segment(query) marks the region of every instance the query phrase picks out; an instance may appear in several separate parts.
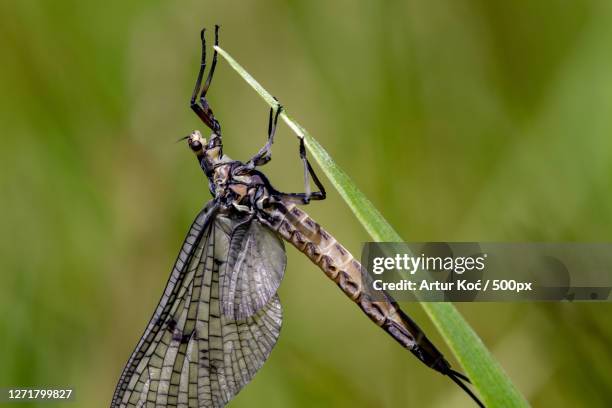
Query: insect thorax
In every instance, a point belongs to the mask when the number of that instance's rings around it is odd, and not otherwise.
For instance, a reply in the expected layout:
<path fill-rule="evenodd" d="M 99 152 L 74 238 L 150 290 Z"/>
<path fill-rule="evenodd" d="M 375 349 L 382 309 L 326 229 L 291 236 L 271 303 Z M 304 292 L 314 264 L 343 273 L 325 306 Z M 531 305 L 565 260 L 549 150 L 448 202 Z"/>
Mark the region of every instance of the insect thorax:
<path fill-rule="evenodd" d="M 242 214 L 247 213 L 252 214 L 257 211 L 258 203 L 262 197 L 267 197 L 271 194 L 269 183 L 263 174 L 238 161 L 233 161 L 224 156 L 223 160 L 218 161 L 212 165 L 213 172 L 209 177 L 209 182 L 213 196 L 221 205 L 226 210 L 223 212 L 232 212 L 236 211 Z"/>

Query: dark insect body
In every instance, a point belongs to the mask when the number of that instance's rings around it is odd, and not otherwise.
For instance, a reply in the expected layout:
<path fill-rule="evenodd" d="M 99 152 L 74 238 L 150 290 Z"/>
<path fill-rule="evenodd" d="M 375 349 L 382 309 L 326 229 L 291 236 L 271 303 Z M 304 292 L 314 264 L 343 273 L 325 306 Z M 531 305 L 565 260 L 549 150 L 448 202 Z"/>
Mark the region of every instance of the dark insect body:
<path fill-rule="evenodd" d="M 450 377 L 481 406 L 480 402 L 464 382 L 469 379 L 454 370 L 416 324 L 405 314 L 388 294 L 374 298 L 365 284 L 361 264 L 326 231 L 297 206 L 325 198 L 325 191 L 306 157 L 304 141 L 300 139 L 299 153 L 304 166 L 305 193 L 282 193 L 273 188 L 266 176 L 256 168 L 269 162 L 277 121 L 282 109 L 280 105 L 270 111 L 267 143 L 247 163 L 231 160 L 222 150 L 221 128 L 205 98 L 218 60 L 216 50 L 206 81 L 201 85 L 206 64 L 204 32 L 202 32 L 202 61 L 191 102 L 192 109 L 213 132 L 207 142 L 197 130 L 185 138 L 209 181 L 209 188 L 213 198 L 196 217 L 184 242 L 158 306 L 122 373 L 110 407 L 218 407 L 226 405 L 252 378 L 267 359 L 279 336 L 282 320 L 281 307 L 277 292 L 286 267 L 283 239 L 301 251 L 327 275 L 373 321 L 430 368 Z M 310 192 L 309 175 L 319 190 Z M 215 43 L 219 40 L 216 26 Z"/>

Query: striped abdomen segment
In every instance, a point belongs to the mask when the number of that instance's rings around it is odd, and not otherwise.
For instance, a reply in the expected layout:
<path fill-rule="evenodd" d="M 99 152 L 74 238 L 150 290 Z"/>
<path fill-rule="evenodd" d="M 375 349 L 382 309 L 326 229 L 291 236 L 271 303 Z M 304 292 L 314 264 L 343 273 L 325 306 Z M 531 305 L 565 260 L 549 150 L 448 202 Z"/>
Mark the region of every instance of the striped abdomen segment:
<path fill-rule="evenodd" d="M 383 328 L 397 341 L 403 346 L 409 349 L 422 361 L 429 366 L 442 372 L 446 372 L 449 367 L 441 354 L 425 336 L 421 329 L 401 310 L 393 298 L 385 292 L 377 291 L 375 297 L 370 286 L 366 284 L 367 274 L 362 273 L 362 265 L 353 257 L 351 253 L 317 223 L 293 203 L 285 203 L 267 211 L 269 218 L 269 226 L 275 230 L 286 240 L 307 256 L 331 279 L 335 282 L 345 294 L 355 302 L 372 321 Z"/>

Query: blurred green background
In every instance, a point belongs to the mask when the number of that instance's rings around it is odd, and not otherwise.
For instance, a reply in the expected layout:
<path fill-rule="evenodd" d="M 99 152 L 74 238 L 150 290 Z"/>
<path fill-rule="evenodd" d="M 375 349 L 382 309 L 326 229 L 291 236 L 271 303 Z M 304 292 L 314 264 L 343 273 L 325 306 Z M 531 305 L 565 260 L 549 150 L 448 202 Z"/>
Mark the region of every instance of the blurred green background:
<path fill-rule="evenodd" d="M 221 44 L 288 108 L 289 112 L 321 142 L 407 241 L 612 241 L 612 2 L 598 0 L 502 1 L 471 0 L 345 1 L 104 1 L 0 1 L 0 165 L 0 386 L 72 386 L 78 400 L 64 406 L 103 407 L 109 404 L 119 374 L 156 305 L 189 223 L 209 197 L 206 181 L 187 147 L 173 142 L 196 128 L 206 130 L 187 106 L 198 65 L 200 27 L 221 24 Z M 289 266 L 281 291 L 285 322 L 279 342 L 265 366 L 231 404 L 235 407 L 351 406 L 362 407 L 424 406 L 428 407 L 473 406 L 449 380 L 424 367 L 359 312 L 303 255 L 288 247 Z M 533 406 L 609 406 L 612 396 L 610 304 L 480 304 L 457 305 Z M 248 159 L 265 141 L 268 108 L 222 59 L 210 92 L 210 101 L 224 129 L 225 152 L 237 159 Z M 333 190 L 326 201 L 311 204 L 307 210 L 356 254 L 368 236 Z M 294 135 L 283 125 L 279 131 L 272 161 L 265 170 L 279 190 L 301 191 L 301 169 Z M 404 306 L 448 355 L 449 351 L 417 303 Z"/>

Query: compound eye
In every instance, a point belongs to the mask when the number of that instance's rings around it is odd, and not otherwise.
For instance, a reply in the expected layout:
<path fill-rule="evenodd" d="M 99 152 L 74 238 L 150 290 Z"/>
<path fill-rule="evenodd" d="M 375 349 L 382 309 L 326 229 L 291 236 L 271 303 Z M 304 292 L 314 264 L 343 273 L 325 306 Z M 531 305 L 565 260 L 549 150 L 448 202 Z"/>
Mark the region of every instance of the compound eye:
<path fill-rule="evenodd" d="M 195 152 L 202 150 L 202 145 L 200 141 L 196 140 L 191 140 L 189 144 L 190 148 Z"/>

